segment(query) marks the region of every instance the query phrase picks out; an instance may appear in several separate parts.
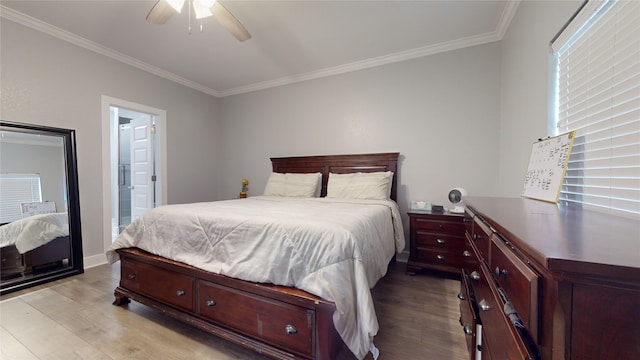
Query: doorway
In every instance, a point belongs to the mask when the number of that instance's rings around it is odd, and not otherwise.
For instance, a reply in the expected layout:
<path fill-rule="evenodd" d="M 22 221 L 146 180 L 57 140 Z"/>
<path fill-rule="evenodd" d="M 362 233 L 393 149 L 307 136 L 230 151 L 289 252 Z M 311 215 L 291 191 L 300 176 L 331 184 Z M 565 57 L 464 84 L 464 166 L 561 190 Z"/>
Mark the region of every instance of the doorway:
<path fill-rule="evenodd" d="M 120 232 L 130 223 L 150 209 L 164 203 L 166 196 L 166 189 L 163 172 L 166 167 L 165 159 L 166 139 L 164 128 L 166 111 L 104 96 L 102 100 L 103 114 L 103 203 L 104 209 L 103 218 L 105 251 L 110 246 Z"/>
<path fill-rule="evenodd" d="M 112 239 L 116 237 L 126 226 L 156 205 L 156 191 L 155 187 L 157 176 L 155 172 L 155 134 L 157 130 L 156 120 L 157 116 L 128 109 L 111 106 L 110 111 L 113 117 L 110 121 L 118 126 L 115 138 L 111 139 L 111 146 L 115 148 L 116 157 L 112 161 L 112 174 L 117 173 L 112 179 L 117 186 L 112 197 L 112 224 L 114 228 L 112 232 Z"/>

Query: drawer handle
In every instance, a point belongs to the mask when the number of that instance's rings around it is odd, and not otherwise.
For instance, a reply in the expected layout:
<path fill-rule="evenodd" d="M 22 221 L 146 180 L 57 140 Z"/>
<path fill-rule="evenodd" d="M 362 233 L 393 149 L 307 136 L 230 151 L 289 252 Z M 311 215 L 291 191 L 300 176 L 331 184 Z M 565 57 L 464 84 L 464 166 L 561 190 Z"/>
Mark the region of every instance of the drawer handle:
<path fill-rule="evenodd" d="M 445 244 L 445 240 L 443 239 L 437 238 L 436 241 L 438 244 Z"/>
<path fill-rule="evenodd" d="M 210 299 L 208 300 L 206 300 L 206 306 L 211 307 L 215 306 L 216 304 L 216 302 L 214 300 Z"/>
<path fill-rule="evenodd" d="M 130 279 L 134 279 L 136 278 L 136 274 L 135 273 L 131 273 L 130 275 L 129 273 L 127 277 Z"/>
<path fill-rule="evenodd" d="M 463 252 L 463 256 L 466 257 L 471 257 L 472 255 L 470 251 L 466 250 Z"/>
<path fill-rule="evenodd" d="M 177 296 L 181 296 L 185 295 L 185 291 L 180 289 L 181 290 L 177 290 L 176 293 Z"/>
<path fill-rule="evenodd" d="M 288 325 L 285 326 L 285 330 L 287 334 L 297 334 L 298 331 L 296 327 L 293 325 L 288 324 Z"/>
<path fill-rule="evenodd" d="M 484 298 L 478 304 L 479 308 L 484 311 L 487 311 L 491 309 L 491 307 Z"/>
<path fill-rule="evenodd" d="M 463 222 L 467 223 L 471 221 L 471 219 L 470 218 L 464 217 L 463 220 Z"/>
<path fill-rule="evenodd" d="M 444 225 L 442 224 L 440 224 L 438 225 L 439 229 L 443 229 L 444 227 Z"/>
<path fill-rule="evenodd" d="M 470 277 L 474 280 L 480 280 L 480 276 L 478 272 L 477 271 L 473 271 L 470 275 Z"/>
<path fill-rule="evenodd" d="M 473 332 L 470 326 L 466 325 L 463 328 L 463 330 L 466 336 L 467 335 L 473 335 Z"/>
<path fill-rule="evenodd" d="M 501 269 L 497 266 L 496 265 L 495 272 L 496 276 L 502 276 L 500 275 L 506 276 L 507 274 L 507 270 L 505 269 Z"/>
<path fill-rule="evenodd" d="M 445 256 L 438 254 L 437 256 L 436 254 L 436 258 L 441 261 L 445 261 L 446 260 Z"/>
<path fill-rule="evenodd" d="M 464 300 L 466 299 L 465 295 L 461 292 L 460 291 L 457 295 L 457 298 L 460 300 Z"/>
<path fill-rule="evenodd" d="M 474 234 L 473 237 L 474 240 L 478 240 L 482 237 L 480 235 L 476 234 Z"/>

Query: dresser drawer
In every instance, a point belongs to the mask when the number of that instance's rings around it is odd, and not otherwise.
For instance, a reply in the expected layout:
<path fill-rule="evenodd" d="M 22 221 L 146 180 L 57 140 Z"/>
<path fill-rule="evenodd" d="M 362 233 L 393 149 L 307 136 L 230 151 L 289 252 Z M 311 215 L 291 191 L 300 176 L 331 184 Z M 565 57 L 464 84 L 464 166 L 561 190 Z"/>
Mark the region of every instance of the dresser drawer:
<path fill-rule="evenodd" d="M 247 335 L 285 348 L 291 351 L 309 358 L 313 353 L 313 330 L 315 326 L 315 314 L 313 310 L 285 303 L 267 299 L 235 289 L 204 281 L 198 281 L 198 313 L 204 317 L 234 329 Z"/>
<path fill-rule="evenodd" d="M 418 230 L 415 235 L 415 240 L 417 245 L 423 247 L 442 248 L 446 248 L 451 250 L 460 249 L 464 249 L 465 246 L 464 241 L 464 237 L 460 236 L 456 236 L 444 234 L 440 234 Z"/>
<path fill-rule="evenodd" d="M 465 336 L 469 353 L 471 359 L 474 359 L 476 340 L 476 331 L 477 319 L 472 300 L 472 291 L 469 282 L 470 280 L 468 274 L 462 269 L 460 291 L 458 294 L 458 298 L 460 301 L 460 323 Z"/>
<path fill-rule="evenodd" d="M 473 228 L 472 239 L 475 245 L 479 252 L 480 257 L 489 263 L 490 257 L 490 239 L 493 232 L 487 224 L 479 218 L 474 218 Z"/>
<path fill-rule="evenodd" d="M 154 298 L 159 301 L 193 312 L 194 304 L 194 296 L 195 282 L 194 278 L 167 270 L 141 263 L 133 261 L 127 258 L 122 258 L 121 273 L 122 271 L 120 286 L 132 291 Z"/>
<path fill-rule="evenodd" d="M 472 244 L 471 235 L 466 233 L 465 232 L 465 236 L 464 243 L 465 241 L 465 246 L 462 252 L 463 256 L 465 260 L 464 261 L 463 268 L 467 274 L 471 273 L 473 270 L 477 270 L 479 267 L 479 260 L 477 252 Z"/>
<path fill-rule="evenodd" d="M 474 218 L 475 216 L 472 211 L 468 208 L 466 208 L 465 211 L 463 221 L 465 229 L 465 233 L 469 234 L 470 237 L 472 235 Z"/>
<path fill-rule="evenodd" d="M 491 359 L 533 359 L 519 333 L 503 311 L 503 303 L 498 293 L 492 278 L 485 266 L 481 266 L 477 280 L 471 280 L 479 314 L 479 320 L 483 326 L 482 342 L 487 344 Z M 485 357 L 484 352 L 487 349 L 483 349 L 483 358 Z"/>
<path fill-rule="evenodd" d="M 538 320 L 539 316 L 538 311 L 538 301 L 539 275 L 535 272 L 520 259 L 513 252 L 498 235 L 494 235 L 491 240 L 491 256 L 490 269 L 494 272 L 495 278 L 499 285 L 504 291 L 509 301 L 513 306 L 529 332 L 533 338 L 537 341 Z"/>
<path fill-rule="evenodd" d="M 463 234 L 464 230 L 464 224 L 462 221 L 463 217 L 456 217 L 452 219 L 452 215 L 447 215 L 448 219 L 446 218 L 442 218 L 437 215 L 433 215 L 429 218 L 419 217 L 413 217 L 411 226 L 412 230 L 424 230 L 434 232 L 451 232 Z"/>

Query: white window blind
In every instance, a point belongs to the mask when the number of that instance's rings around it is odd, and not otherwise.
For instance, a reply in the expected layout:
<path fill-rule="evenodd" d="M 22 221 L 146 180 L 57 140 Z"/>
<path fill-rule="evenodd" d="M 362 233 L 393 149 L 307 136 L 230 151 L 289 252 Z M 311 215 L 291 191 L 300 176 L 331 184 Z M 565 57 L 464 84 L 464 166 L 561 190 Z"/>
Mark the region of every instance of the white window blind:
<path fill-rule="evenodd" d="M 557 57 L 557 134 L 575 130 L 576 135 L 560 197 L 561 202 L 576 203 L 640 216 L 640 1 L 600 1 L 584 7 L 581 12 L 587 12 L 588 16 L 575 16 L 582 23 L 570 24 L 552 45 Z"/>
<path fill-rule="evenodd" d="M 42 202 L 41 185 L 39 174 L 0 174 L 0 223 L 5 223 L 15 221 L 22 218 L 21 203 L 38 202 Z"/>

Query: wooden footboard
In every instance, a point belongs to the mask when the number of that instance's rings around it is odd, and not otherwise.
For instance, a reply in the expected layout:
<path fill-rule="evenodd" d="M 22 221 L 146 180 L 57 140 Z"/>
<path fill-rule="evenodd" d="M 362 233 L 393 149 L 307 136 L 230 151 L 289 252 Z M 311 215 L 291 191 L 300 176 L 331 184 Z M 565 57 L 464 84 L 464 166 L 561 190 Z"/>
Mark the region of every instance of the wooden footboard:
<path fill-rule="evenodd" d="M 34 273 L 41 269 L 49 269 L 62 267 L 64 261 L 70 259 L 71 255 L 71 246 L 69 236 L 63 236 L 54 239 L 47 243 L 39 247 L 22 254 L 18 251 L 15 245 L 10 245 L 0 248 L 0 256 L 1 260 L 0 277 L 5 278 L 19 276 Z"/>
<path fill-rule="evenodd" d="M 36 272 L 41 268 L 49 268 L 53 266 L 59 267 L 63 266 L 63 261 L 71 258 L 71 247 L 70 238 L 68 235 L 56 238 L 46 244 L 43 245 L 24 254 L 25 272 Z"/>
<path fill-rule="evenodd" d="M 331 318 L 336 306 L 331 302 L 297 289 L 286 287 L 253 283 L 211 273 L 188 265 L 151 254 L 136 248 L 118 250 L 121 260 L 121 275 L 120 284 L 115 290 L 115 305 L 126 304 L 131 299 L 154 308 L 166 314 L 212 334 L 277 359 L 334 359 L 344 344 L 335 329 Z"/>

